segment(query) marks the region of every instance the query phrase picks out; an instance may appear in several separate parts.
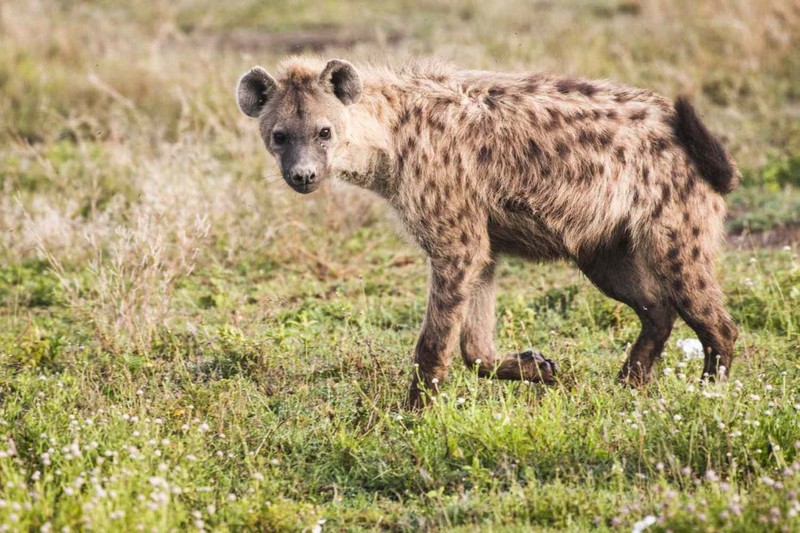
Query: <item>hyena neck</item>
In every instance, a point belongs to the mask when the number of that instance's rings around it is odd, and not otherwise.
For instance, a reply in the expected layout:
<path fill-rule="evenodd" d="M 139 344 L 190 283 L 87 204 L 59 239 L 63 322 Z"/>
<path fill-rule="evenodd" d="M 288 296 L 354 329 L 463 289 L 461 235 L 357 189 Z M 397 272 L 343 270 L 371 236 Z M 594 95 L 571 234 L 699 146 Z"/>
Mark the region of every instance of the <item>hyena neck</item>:
<path fill-rule="evenodd" d="M 380 87 L 365 80 L 364 92 L 360 101 L 348 108 L 349 118 L 347 139 L 340 148 L 334 163 L 334 171 L 339 179 L 357 186 L 370 190 L 387 199 L 394 195 L 395 185 L 391 172 L 391 163 L 392 143 L 390 126 L 394 123 L 396 112 L 389 103 L 385 93 Z"/>

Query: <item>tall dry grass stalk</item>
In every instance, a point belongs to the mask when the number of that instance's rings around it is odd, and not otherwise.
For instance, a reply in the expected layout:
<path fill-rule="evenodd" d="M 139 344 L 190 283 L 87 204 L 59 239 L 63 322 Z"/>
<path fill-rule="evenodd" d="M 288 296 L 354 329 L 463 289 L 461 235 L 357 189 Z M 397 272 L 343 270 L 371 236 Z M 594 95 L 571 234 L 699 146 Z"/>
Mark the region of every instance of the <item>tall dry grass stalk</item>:
<path fill-rule="evenodd" d="M 64 268 L 58 257 L 41 250 L 60 279 L 66 298 L 76 315 L 91 323 L 98 345 L 106 351 L 116 354 L 124 352 L 147 353 L 160 326 L 166 326 L 176 281 L 192 272 L 202 240 L 208 235 L 209 227 L 206 219 L 199 216 L 191 227 L 182 229 L 179 235 L 166 235 L 160 227 L 157 217 L 141 215 L 130 226 L 117 228 L 111 241 L 102 246 L 87 235 L 87 244 L 94 254 L 84 275 L 74 275 Z"/>

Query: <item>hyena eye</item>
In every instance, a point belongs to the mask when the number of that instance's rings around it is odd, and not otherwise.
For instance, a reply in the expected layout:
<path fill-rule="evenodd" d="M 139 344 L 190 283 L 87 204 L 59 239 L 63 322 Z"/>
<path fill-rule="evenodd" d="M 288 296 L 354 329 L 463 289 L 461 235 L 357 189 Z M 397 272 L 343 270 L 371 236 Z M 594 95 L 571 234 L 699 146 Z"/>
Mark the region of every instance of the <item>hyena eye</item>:
<path fill-rule="evenodd" d="M 322 128 L 319 133 L 319 137 L 323 139 L 328 139 L 330 136 L 330 128 L 325 127 L 327 128 Z"/>
<path fill-rule="evenodd" d="M 287 139 L 286 134 L 282 132 L 273 132 L 273 140 L 276 145 L 280 145 L 285 143 Z"/>

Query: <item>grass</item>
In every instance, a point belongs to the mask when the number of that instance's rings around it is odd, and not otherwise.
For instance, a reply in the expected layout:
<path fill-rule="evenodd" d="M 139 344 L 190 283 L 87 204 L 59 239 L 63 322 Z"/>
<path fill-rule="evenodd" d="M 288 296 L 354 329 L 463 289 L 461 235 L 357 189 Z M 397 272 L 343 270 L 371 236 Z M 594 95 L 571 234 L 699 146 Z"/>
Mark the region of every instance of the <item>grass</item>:
<path fill-rule="evenodd" d="M 425 265 L 419 252 L 396 236 L 381 206 L 360 192 L 335 185 L 305 199 L 291 193 L 276 174 L 250 122 L 239 115 L 231 93 L 238 75 L 255 62 L 267 66 L 305 41 L 326 55 L 353 58 L 439 54 L 467 67 L 540 69 L 612 78 L 674 94 L 688 91 L 714 130 L 722 132 L 745 171 L 744 185 L 730 196 L 732 233 L 755 233 L 798 225 L 800 136 L 797 125 L 800 13 L 791 5 L 725 1 L 503 2 L 503 6 L 477 2 L 292 2 L 290 8 L 269 2 L 105 2 L 10 2 L 0 5 L 0 322 L 0 530 L 75 529 L 114 530 L 440 530 L 568 530 L 605 529 L 789 531 L 800 529 L 800 264 L 797 242 L 724 253 L 719 271 L 741 334 L 731 380 L 720 384 L 699 383 L 700 360 L 686 357 L 676 341 L 694 337 L 682 323 L 669 341 L 652 386 L 639 390 L 622 389 L 612 381 L 639 329 L 633 312 L 599 294 L 577 270 L 566 264 L 532 265 L 509 259 L 500 269 L 497 334 L 503 352 L 535 347 L 556 360 L 562 370 L 559 384 L 549 387 L 483 380 L 457 361 L 436 405 L 419 416 L 402 411 L 412 348 L 425 306 Z"/>

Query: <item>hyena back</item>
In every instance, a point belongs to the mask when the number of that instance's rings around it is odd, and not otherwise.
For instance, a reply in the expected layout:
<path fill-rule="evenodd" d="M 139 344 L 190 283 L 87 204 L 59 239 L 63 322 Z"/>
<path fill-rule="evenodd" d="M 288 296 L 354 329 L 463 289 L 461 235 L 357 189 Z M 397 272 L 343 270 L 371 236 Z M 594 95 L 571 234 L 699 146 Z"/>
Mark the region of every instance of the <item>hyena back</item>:
<path fill-rule="evenodd" d="M 533 260 L 571 259 L 603 293 L 634 308 L 642 329 L 619 375 L 620 381 L 635 385 L 646 383 L 678 315 L 696 332 L 705 349 L 704 375 L 712 377 L 729 369 L 738 329 L 725 309 L 713 262 L 722 237 L 725 206 L 722 195 L 735 188 L 740 174 L 724 147 L 709 133 L 685 98 L 673 103 L 654 93 L 608 82 L 568 79 L 539 74 L 466 71 L 435 63 L 418 63 L 395 68 L 355 67 L 345 61 L 293 58 L 281 65 L 276 79 L 258 66 L 241 77 L 237 97 L 242 111 L 257 119 L 267 150 L 276 157 L 286 182 L 299 192 L 310 193 L 330 175 L 371 190 L 387 200 L 430 261 L 430 285 L 427 309 L 414 354 L 415 367 L 409 397 L 410 406 L 422 405 L 425 391 L 433 392 L 447 372 L 454 349 L 459 344 L 464 361 L 485 376 L 553 382 L 556 364 L 534 352 L 498 356 L 494 344 L 494 271 L 499 255 L 510 254 Z"/>

